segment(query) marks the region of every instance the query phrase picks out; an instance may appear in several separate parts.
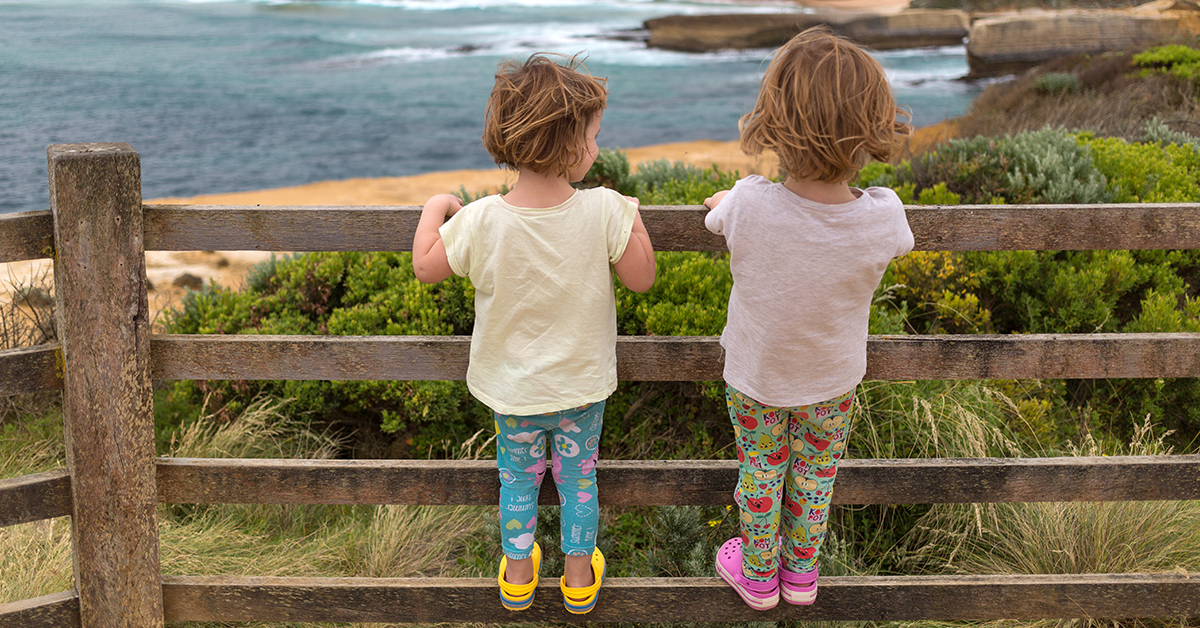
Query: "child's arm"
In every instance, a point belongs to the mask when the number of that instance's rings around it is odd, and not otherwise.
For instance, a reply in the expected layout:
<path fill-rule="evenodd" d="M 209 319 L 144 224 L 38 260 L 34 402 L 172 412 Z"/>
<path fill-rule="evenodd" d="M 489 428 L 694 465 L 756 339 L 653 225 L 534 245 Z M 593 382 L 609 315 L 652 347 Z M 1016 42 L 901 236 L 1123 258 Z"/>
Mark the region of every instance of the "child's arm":
<path fill-rule="evenodd" d="M 424 206 L 414 235 L 412 256 L 414 272 L 419 281 L 426 283 L 437 283 L 453 275 L 439 230 L 447 216 L 453 216 L 462 206 L 461 200 L 451 194 L 439 194 L 430 198 Z"/>
<path fill-rule="evenodd" d="M 704 220 L 705 227 L 712 232 L 719 235 L 724 235 L 724 214 L 729 213 L 724 210 L 718 211 L 716 210 L 730 190 L 723 190 L 716 193 L 704 201 L 704 205 L 711 210 L 705 215 Z"/>
<path fill-rule="evenodd" d="M 704 205 L 710 209 L 716 209 L 725 196 L 730 190 L 722 190 L 709 197 L 704 201 Z"/>
<path fill-rule="evenodd" d="M 634 222 L 628 242 L 622 256 L 613 266 L 617 276 L 626 287 L 635 292 L 645 292 L 654 284 L 656 270 L 654 252 L 649 236 L 645 228 L 639 212 L 636 212 Z"/>

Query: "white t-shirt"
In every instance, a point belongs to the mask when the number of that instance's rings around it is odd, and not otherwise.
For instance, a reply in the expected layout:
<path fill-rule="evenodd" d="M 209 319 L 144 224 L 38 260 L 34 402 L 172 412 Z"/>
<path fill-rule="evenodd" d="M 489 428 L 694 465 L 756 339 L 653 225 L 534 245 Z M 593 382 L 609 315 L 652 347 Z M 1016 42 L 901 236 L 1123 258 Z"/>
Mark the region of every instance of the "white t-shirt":
<path fill-rule="evenodd" d="M 576 192 L 569 200 L 555 207 L 534 209 L 511 206 L 496 194 L 466 205 L 439 229 L 451 268 L 457 275 L 469 277 L 475 289 L 475 320 L 466 382 L 471 393 L 498 414 L 530 415 L 569 409 L 605 399 L 616 389 L 616 313 L 610 264 L 620 259 L 628 242 L 638 206 L 611 189 L 596 188 Z"/>
<path fill-rule="evenodd" d="M 859 198 L 844 204 L 828 205 L 807 200 L 759 175 L 741 179 L 704 221 L 708 229 L 725 237 L 730 252 L 733 281 L 726 324 L 720 341 L 725 351 L 724 381 L 765 406 L 794 407 L 828 400 L 854 389 L 865 374 L 869 311 L 873 295 L 890 260 L 910 251 L 915 243 L 900 199 L 888 188 L 851 189 Z"/>

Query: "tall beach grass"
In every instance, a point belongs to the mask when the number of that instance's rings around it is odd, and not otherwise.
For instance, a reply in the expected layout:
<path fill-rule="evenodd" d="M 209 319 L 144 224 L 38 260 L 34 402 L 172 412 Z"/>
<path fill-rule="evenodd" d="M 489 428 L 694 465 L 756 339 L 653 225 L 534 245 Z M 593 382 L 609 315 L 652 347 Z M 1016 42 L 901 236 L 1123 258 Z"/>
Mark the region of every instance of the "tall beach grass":
<path fill-rule="evenodd" d="M 231 504 L 227 505 L 165 505 L 160 508 L 159 524 L 162 573 L 173 575 L 318 576 L 398 577 L 459 575 L 459 558 L 484 530 L 485 507 L 381 506 L 292 506 Z M 315 432 L 286 414 L 286 402 L 261 398 L 234 420 L 223 423 L 205 415 L 182 426 L 162 454 L 177 457 L 225 458 L 232 457 L 328 458 L 338 450 L 336 440 Z M 70 523 L 66 517 L 0 529 L 0 604 L 28 599 L 72 588 Z M 0 448 L 0 477 L 11 477 L 61 466 L 61 416 L 46 420 L 6 426 L 5 435 L 12 434 Z"/>

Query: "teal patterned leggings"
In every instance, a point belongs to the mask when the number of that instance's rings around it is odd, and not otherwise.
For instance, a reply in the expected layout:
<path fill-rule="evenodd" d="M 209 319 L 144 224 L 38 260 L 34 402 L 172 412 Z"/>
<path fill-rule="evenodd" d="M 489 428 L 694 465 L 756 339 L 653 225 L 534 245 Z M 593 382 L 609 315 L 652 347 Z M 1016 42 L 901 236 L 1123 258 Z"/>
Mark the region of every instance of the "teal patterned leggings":
<path fill-rule="evenodd" d="M 740 480 L 735 491 L 735 501 L 740 510 L 743 551 L 743 575 L 755 581 L 771 580 L 781 562 L 789 572 L 807 572 L 815 567 L 821 544 L 826 535 L 828 512 L 838 461 L 843 456 L 850 427 L 848 414 L 854 397 L 853 390 L 831 400 L 800 407 L 782 408 L 765 406 L 727 385 L 726 400 L 734 430 L 740 469 Z"/>

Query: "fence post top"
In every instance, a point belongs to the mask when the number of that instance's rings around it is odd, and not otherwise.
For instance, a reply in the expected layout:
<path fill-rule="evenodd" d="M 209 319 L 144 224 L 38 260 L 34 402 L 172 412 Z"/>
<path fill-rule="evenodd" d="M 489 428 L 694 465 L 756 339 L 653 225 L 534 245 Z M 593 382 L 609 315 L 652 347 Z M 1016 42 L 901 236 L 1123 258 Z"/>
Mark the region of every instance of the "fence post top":
<path fill-rule="evenodd" d="M 47 147 L 47 158 L 52 161 L 76 158 L 81 158 L 92 155 L 106 154 L 117 155 L 131 154 L 136 156 L 137 153 L 130 144 L 123 142 L 113 143 L 86 143 L 64 144 L 52 144 Z"/>

